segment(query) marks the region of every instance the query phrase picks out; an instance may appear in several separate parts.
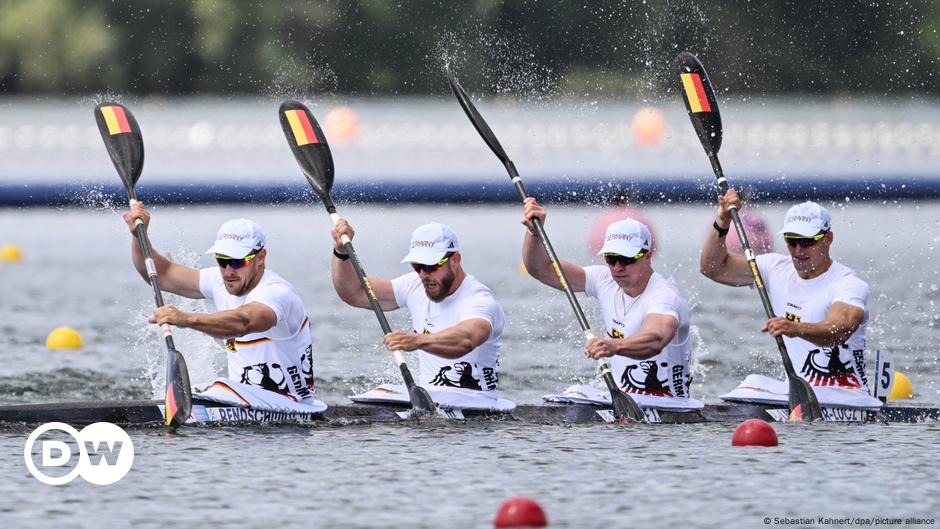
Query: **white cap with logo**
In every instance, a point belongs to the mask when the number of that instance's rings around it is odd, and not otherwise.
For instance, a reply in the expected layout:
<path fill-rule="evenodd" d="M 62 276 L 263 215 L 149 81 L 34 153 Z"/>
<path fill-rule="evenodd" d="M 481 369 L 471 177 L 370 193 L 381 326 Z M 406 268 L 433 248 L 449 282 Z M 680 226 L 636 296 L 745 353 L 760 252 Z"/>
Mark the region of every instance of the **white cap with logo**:
<path fill-rule="evenodd" d="M 599 250 L 598 255 L 610 253 L 628 257 L 632 257 L 644 250 L 650 250 L 652 240 L 650 231 L 646 225 L 633 219 L 628 218 L 610 224 L 606 230 L 603 247 Z"/>
<path fill-rule="evenodd" d="M 416 263 L 430 265 L 438 263 L 447 253 L 460 251 L 457 235 L 448 225 L 432 222 L 418 227 L 412 234 L 409 253 L 402 259 L 401 263 Z"/>
<path fill-rule="evenodd" d="M 790 233 L 805 237 L 813 237 L 820 233 L 831 229 L 831 216 L 827 209 L 814 202 L 809 201 L 796 205 L 790 208 L 786 214 L 783 228 L 778 234 L 785 234 Z"/>
<path fill-rule="evenodd" d="M 250 220 L 242 218 L 225 222 L 220 228 L 215 243 L 205 252 L 219 254 L 238 259 L 244 258 L 252 252 L 262 249 L 266 243 L 266 238 L 261 226 Z"/>

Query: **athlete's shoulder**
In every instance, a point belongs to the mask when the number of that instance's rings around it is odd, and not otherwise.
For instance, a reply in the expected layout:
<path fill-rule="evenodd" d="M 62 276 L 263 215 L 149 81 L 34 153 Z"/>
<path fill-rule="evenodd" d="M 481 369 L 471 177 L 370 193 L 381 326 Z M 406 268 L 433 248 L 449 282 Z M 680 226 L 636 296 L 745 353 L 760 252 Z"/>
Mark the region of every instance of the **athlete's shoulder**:
<path fill-rule="evenodd" d="M 672 280 L 655 271 L 647 287 L 650 291 L 650 297 L 670 300 L 675 303 L 687 306 L 688 304 L 686 299 L 678 285 Z"/>
<path fill-rule="evenodd" d="M 868 283 L 859 276 L 855 270 L 838 262 L 833 261 L 832 269 L 833 277 L 833 285 L 838 286 L 851 286 L 851 287 L 868 289 L 869 287 Z"/>
<path fill-rule="evenodd" d="M 265 270 L 264 274 L 258 284 L 252 291 L 252 293 L 262 294 L 263 293 L 274 293 L 283 295 L 287 295 L 299 297 L 299 293 L 292 283 L 288 281 L 272 270 Z"/>
<path fill-rule="evenodd" d="M 462 285 L 460 290 L 467 296 L 483 295 L 484 296 L 495 298 L 493 291 L 486 285 L 480 281 L 474 276 L 470 274 L 467 274 Z"/>

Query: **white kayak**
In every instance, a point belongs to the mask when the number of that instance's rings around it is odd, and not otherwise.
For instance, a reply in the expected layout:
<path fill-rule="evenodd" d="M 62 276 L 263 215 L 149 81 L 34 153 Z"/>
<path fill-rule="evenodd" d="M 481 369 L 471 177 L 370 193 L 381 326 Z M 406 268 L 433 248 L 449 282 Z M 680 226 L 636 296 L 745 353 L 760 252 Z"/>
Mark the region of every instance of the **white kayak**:
<path fill-rule="evenodd" d="M 610 392 L 606 387 L 602 389 L 586 385 L 572 385 L 559 395 L 549 395 L 543 396 L 543 400 L 547 402 L 567 404 L 585 404 L 601 406 L 611 406 Z M 695 399 L 658 396 L 638 394 L 631 393 L 630 396 L 640 407 L 645 408 L 674 411 L 692 411 L 704 409 L 704 403 Z"/>
<path fill-rule="evenodd" d="M 508 412 L 516 409 L 516 404 L 509 400 L 499 397 L 497 391 L 480 391 L 461 388 L 442 388 L 423 386 L 427 390 L 435 404 L 445 409 L 495 411 L 500 412 Z M 358 403 L 408 405 L 410 402 L 409 394 L 404 384 L 383 384 L 364 393 L 348 396 L 351 401 Z"/>
<path fill-rule="evenodd" d="M 328 409 L 326 404 L 314 398 L 296 401 L 284 395 L 255 386 L 241 383 L 225 378 L 216 378 L 209 384 L 199 385 L 205 389 L 193 391 L 193 397 L 198 399 L 262 411 L 285 413 L 319 413 Z"/>
<path fill-rule="evenodd" d="M 734 390 L 718 397 L 725 401 L 747 403 L 788 405 L 789 382 L 761 375 L 752 374 L 747 376 Z M 881 401 L 873 397 L 865 390 L 831 386 L 813 386 L 812 388 L 821 406 L 870 410 L 880 409 L 883 405 Z"/>

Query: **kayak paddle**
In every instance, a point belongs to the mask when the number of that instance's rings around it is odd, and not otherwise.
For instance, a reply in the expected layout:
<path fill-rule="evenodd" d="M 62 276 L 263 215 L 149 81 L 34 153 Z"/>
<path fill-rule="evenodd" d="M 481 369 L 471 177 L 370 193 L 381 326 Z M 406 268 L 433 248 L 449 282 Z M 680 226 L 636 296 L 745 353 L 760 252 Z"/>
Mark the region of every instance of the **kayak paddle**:
<path fill-rule="evenodd" d="M 309 184 L 321 199 L 334 224 L 338 223 L 340 218 L 330 195 L 334 178 L 334 167 L 330 149 L 326 139 L 317 121 L 305 105 L 298 101 L 288 100 L 281 104 L 279 110 L 279 119 L 288 143 Z M 412 408 L 422 414 L 432 414 L 436 410 L 435 405 L 426 389 L 416 384 L 400 350 L 393 350 L 392 354 L 399 367 L 410 397 Z M 349 238 L 344 233 L 342 241 L 362 287 L 385 335 L 392 332 L 389 324 Z"/>
<path fill-rule="evenodd" d="M 118 103 L 108 102 L 96 106 L 94 112 L 98 127 L 112 161 L 125 186 L 130 203 L 136 200 L 135 186 L 141 174 L 144 160 L 144 149 L 142 137 L 138 123 L 130 111 Z M 164 415 L 166 424 L 174 428 L 184 423 L 190 417 L 192 402 L 192 394 L 187 367 L 184 358 L 174 345 L 170 325 L 162 324 L 162 329 L 165 340 L 166 362 L 167 366 Z M 149 241 L 141 219 L 137 219 L 135 228 L 154 295 L 156 307 L 162 307 L 164 303 L 158 281 L 156 267 L 152 257 Z"/>
<path fill-rule="evenodd" d="M 449 82 L 454 95 L 473 125 L 485 142 L 504 165 L 522 201 L 529 196 L 513 163 L 486 122 L 477 110 L 448 67 L 446 71 Z M 586 338 L 591 339 L 594 335 L 583 311 L 570 285 L 540 219 L 533 219 L 537 234 L 551 261 L 554 270 Z M 596 360 L 611 396 L 614 416 L 619 421 L 629 420 L 643 422 L 647 420 L 643 411 L 629 395 L 620 390 L 614 380 L 607 362 L 601 358 Z"/>
<path fill-rule="evenodd" d="M 692 53 L 682 52 L 677 57 L 676 61 L 682 85 L 681 93 L 693 126 L 708 157 L 722 194 L 726 193 L 729 187 L 719 162 L 718 155 L 722 139 L 722 125 L 717 102 L 713 88 L 702 64 Z M 783 362 L 789 384 L 789 404 L 791 420 L 814 421 L 822 419 L 822 412 L 817 398 L 809 383 L 795 372 L 782 337 L 778 335 L 775 340 Z M 772 319 L 775 315 L 757 264 L 755 255 L 749 243 L 736 207 L 731 206 L 730 212 L 733 222 L 751 271 L 767 317 Z"/>

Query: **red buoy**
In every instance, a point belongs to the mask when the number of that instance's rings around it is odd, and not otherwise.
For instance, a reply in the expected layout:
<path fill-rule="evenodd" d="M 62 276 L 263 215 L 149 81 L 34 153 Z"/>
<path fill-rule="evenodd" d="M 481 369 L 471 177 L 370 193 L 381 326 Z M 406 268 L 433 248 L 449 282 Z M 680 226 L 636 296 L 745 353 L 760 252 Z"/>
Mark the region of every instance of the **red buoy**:
<path fill-rule="evenodd" d="M 525 497 L 514 497 L 505 501 L 500 507 L 494 519 L 494 528 L 540 528 L 547 526 L 547 519 L 545 513 L 542 508 L 535 500 Z"/>
<path fill-rule="evenodd" d="M 773 427 L 765 421 L 758 419 L 748 419 L 738 426 L 733 435 L 732 442 L 732 446 L 778 446 L 778 437 Z"/>

